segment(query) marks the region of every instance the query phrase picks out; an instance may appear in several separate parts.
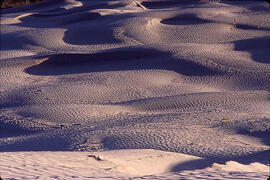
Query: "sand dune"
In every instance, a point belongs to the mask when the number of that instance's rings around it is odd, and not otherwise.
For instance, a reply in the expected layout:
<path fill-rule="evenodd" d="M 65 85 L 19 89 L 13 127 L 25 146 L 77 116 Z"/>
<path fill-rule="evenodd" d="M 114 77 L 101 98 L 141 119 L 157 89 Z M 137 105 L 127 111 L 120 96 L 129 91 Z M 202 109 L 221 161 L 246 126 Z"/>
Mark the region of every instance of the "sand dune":
<path fill-rule="evenodd" d="M 265 179 L 269 172 L 270 68 L 270 21 L 269 4 L 263 1 L 169 0 L 134 1 L 130 0 L 109 1 L 63 0 L 46 0 L 39 3 L 11 9 L 1 10 L 0 96 L 0 125 L 1 177 L 9 179 L 33 178 L 58 179 L 76 178 L 83 179 L 122 178 L 145 179 L 192 179 L 196 178 L 229 179 L 233 178 L 256 179 Z M 62 152 L 64 151 L 88 151 L 86 152 Z"/>
<path fill-rule="evenodd" d="M 267 178 L 268 167 L 264 165 L 254 163 L 246 165 L 231 161 L 224 165 L 215 163 L 212 167 L 207 167 L 209 164 L 202 159 L 197 157 L 178 153 L 165 152 L 154 150 L 119 150 L 117 151 L 101 152 L 97 153 L 79 152 L 23 152 L 10 153 L 10 152 L 1 153 L 2 158 L 1 168 L 4 172 L 9 171 L 8 175 L 15 176 L 19 178 L 33 179 L 42 177 L 48 179 L 104 179 L 124 179 L 128 176 L 134 179 L 190 179 L 191 177 L 201 179 L 225 179 L 237 177 L 238 179 L 243 178 L 250 178 L 254 179 Z M 18 168 L 18 167 L 27 166 L 29 170 L 22 173 L 22 169 Z M 198 168 L 196 171 L 190 171 L 194 166 Z M 10 164 L 11 160 L 17 162 L 17 164 Z M 14 168 L 10 172 L 8 166 Z M 168 171 L 175 171 L 172 173 L 165 173 Z M 244 168 L 247 172 L 241 172 Z M 180 169 L 185 170 L 179 173 Z M 188 164 L 189 161 L 195 162 Z M 165 174 L 159 174 L 163 172 Z"/>

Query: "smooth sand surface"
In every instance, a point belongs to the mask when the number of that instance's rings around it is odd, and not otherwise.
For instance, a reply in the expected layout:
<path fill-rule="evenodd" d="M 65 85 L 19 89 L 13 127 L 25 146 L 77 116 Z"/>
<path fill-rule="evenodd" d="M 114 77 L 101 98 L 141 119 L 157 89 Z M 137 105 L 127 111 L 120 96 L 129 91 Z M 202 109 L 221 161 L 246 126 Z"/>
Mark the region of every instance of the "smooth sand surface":
<path fill-rule="evenodd" d="M 83 178 L 123 178 L 174 179 L 185 178 L 189 179 L 208 178 L 226 179 L 230 178 L 259 179 L 266 179 L 269 173 L 270 88 L 270 5 L 263 1 L 191 0 L 141 0 L 137 1 L 127 0 L 108 1 L 98 0 L 45 0 L 45 1 L 27 6 L 1 10 L 0 96 L 0 167 L 2 178 L 54 179 Z M 104 159 L 96 160 L 97 156 L 109 157 Z M 67 151 L 88 151 L 86 152 L 65 152 Z"/>

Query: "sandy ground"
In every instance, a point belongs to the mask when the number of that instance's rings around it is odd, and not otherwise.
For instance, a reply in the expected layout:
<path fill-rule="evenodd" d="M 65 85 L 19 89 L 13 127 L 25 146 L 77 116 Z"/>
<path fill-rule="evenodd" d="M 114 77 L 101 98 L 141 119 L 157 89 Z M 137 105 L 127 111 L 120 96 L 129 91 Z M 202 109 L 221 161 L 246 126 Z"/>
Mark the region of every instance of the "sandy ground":
<path fill-rule="evenodd" d="M 258 163 L 253 163 L 246 165 L 233 161 L 229 161 L 225 164 L 214 163 L 211 165 L 205 159 L 185 154 L 160 151 L 156 150 L 137 150 L 116 150 L 101 152 L 29 152 L 7 152 L 1 153 L 1 162 L 0 167 L 4 177 L 19 179 L 137 179 L 168 179 L 172 180 L 187 179 L 255 179 L 259 180 L 268 178 L 269 166 Z"/>
<path fill-rule="evenodd" d="M 0 97 L 0 156 L 1 178 L 56 179 L 81 178 L 147 178 L 152 179 L 207 178 L 264 179 L 269 175 L 270 81 L 270 5 L 266 2 L 260 1 L 194 0 L 190 1 L 184 0 L 135 1 L 127 0 L 108 1 L 94 0 L 48 0 L 31 5 L 1 11 Z M 105 157 L 99 160 L 98 156 Z"/>

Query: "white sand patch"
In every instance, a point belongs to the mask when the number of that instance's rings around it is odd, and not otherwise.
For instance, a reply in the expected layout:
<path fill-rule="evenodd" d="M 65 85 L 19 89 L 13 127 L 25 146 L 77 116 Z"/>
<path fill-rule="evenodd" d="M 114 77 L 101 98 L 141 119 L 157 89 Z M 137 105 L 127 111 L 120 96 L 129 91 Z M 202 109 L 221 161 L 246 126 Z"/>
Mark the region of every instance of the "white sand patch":
<path fill-rule="evenodd" d="M 65 5 L 61 6 L 62 8 L 69 9 L 82 6 L 84 4 L 82 2 L 75 0 L 65 0 L 66 5 L 65 3 Z"/>
<path fill-rule="evenodd" d="M 268 173 L 269 171 L 269 165 L 266 165 L 258 163 L 252 163 L 248 165 L 244 165 L 237 162 L 231 161 L 227 161 L 225 165 L 213 163 L 212 168 L 216 168 L 221 169 L 227 171 L 233 171 L 231 172 L 237 171 L 254 172 L 263 172 Z"/>
<path fill-rule="evenodd" d="M 144 150 L 123 150 L 100 152 L 91 153 L 89 152 L 17 152 L 1 153 L 1 161 L 0 165 L 1 171 L 1 177 L 4 179 L 41 179 L 67 179 L 71 178 L 84 179 L 127 179 L 125 178 L 140 179 L 142 178 L 147 179 L 162 179 L 165 177 L 170 179 L 198 177 L 204 178 L 209 177 L 210 179 L 219 178 L 217 179 L 238 178 L 236 177 L 258 179 L 267 177 L 267 172 L 266 170 L 268 167 L 259 163 L 253 163 L 249 165 L 245 165 L 232 161 L 227 162 L 226 165 L 214 164 L 210 167 L 205 166 L 200 162 L 201 158 L 184 154 L 167 152 L 154 150 Z M 194 171 L 187 170 L 181 172 L 182 169 L 174 170 L 175 167 L 190 161 L 194 161 L 194 166 L 193 164 Z M 199 169 L 195 170 L 197 167 L 202 167 Z M 235 173 L 230 173 L 229 171 L 233 171 Z"/>

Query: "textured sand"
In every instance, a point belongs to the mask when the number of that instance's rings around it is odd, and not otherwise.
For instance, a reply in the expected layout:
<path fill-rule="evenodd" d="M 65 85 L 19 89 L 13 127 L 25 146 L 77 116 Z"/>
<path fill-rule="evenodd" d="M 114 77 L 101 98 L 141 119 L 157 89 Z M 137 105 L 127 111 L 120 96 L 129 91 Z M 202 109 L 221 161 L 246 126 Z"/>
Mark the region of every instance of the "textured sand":
<path fill-rule="evenodd" d="M 0 151 L 5 160 L 0 162 L 1 168 L 9 163 L 23 159 L 27 160 L 31 154 L 41 158 L 46 155 L 34 151 L 87 151 L 94 152 L 107 151 L 121 161 L 121 153 L 128 153 L 135 158 L 137 151 L 122 150 L 120 154 L 109 150 L 126 149 L 153 149 L 177 153 L 179 158 L 189 155 L 195 158 L 200 158 L 206 163 L 203 167 L 189 166 L 190 174 L 182 177 L 193 177 L 192 173 L 208 172 L 213 174 L 215 170 L 208 171 L 207 167 L 216 165 L 219 178 L 227 178 L 221 173 L 236 170 L 245 172 L 269 165 L 270 91 L 270 7 L 267 2 L 259 1 L 173 0 L 143 1 L 119 0 L 115 1 L 87 0 L 47 0 L 40 3 L 12 9 L 1 10 L 0 96 Z M 180 168 L 176 170 L 155 168 L 154 159 L 150 178 L 181 177 L 181 172 L 187 169 Z M 1 172 L 1 176 L 12 178 L 13 165 Z M 245 177 L 263 178 L 267 176 L 266 171 L 253 174 L 247 173 Z M 118 174 L 114 171 L 117 177 L 129 177 L 133 174 L 126 171 Z M 75 156 L 66 152 L 62 155 L 52 153 L 50 157 Z M 149 150 L 138 150 L 142 154 L 147 154 Z M 137 169 L 140 175 L 150 175 Z M 161 158 L 161 162 L 175 163 Z M 237 179 L 237 174 L 228 174 Z M 125 168 L 133 168 L 126 163 Z M 61 178 L 66 177 L 59 171 Z M 160 173 L 172 173 L 159 176 Z M 34 169 L 30 165 L 29 172 Z M 77 155 L 85 157 L 83 153 Z M 226 168 L 221 165 L 227 163 Z"/>
<path fill-rule="evenodd" d="M 4 177 L 18 179 L 104 179 L 172 179 L 170 180 L 188 179 L 255 179 L 253 180 L 267 179 L 269 168 L 268 166 L 258 163 L 253 163 L 246 165 L 238 163 L 234 161 L 230 161 L 225 164 L 216 164 L 211 165 L 204 159 L 197 157 L 178 153 L 166 152 L 155 150 L 140 150 L 123 150 L 99 152 L 89 153 L 91 152 L 15 152 L 8 152 L 0 153 L 1 157 L 1 162 L 0 167 Z"/>

